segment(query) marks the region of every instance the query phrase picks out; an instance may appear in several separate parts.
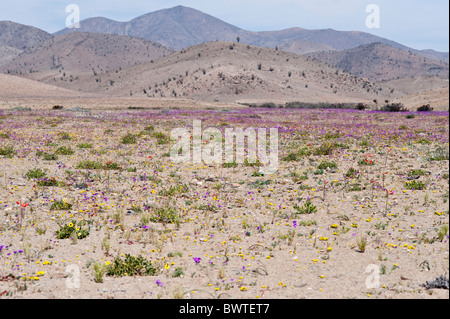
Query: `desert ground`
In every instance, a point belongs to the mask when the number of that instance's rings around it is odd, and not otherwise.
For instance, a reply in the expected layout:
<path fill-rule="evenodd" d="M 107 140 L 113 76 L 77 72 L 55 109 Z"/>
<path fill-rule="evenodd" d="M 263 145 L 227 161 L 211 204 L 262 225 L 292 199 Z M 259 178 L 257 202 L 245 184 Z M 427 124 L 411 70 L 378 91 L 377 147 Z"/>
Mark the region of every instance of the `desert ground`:
<path fill-rule="evenodd" d="M 186 100 L 148 99 L 145 105 L 138 98 L 95 99 L 74 96 L 66 99 L 40 97 L 2 101 L 0 111 L 0 298 L 59 299 L 63 298 L 210 299 L 405 299 L 448 299 L 448 290 L 424 285 L 449 273 L 448 225 L 449 221 L 449 112 L 406 112 L 392 113 L 372 111 L 304 109 L 272 109 L 250 108 L 236 104 L 196 102 Z M 192 128 L 193 120 L 201 120 L 204 128 L 279 128 L 279 168 L 274 175 L 260 174 L 259 163 L 213 165 L 172 162 L 170 132 L 176 128 Z M 63 109 L 52 109 L 52 105 L 62 105 Z"/>

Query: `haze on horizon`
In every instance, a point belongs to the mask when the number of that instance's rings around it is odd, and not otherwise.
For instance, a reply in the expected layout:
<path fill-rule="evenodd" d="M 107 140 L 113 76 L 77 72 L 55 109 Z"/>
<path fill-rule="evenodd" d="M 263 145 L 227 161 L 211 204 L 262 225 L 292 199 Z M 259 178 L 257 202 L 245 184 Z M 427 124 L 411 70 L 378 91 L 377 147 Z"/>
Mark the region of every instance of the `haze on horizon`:
<path fill-rule="evenodd" d="M 325 29 L 329 28 L 341 31 L 362 31 L 392 40 L 416 49 L 431 49 L 443 52 L 449 52 L 449 2 L 445 0 L 424 1 L 420 0 L 398 0 L 394 1 L 382 0 L 318 0 L 314 1 L 298 0 L 218 0 L 214 1 L 198 0 L 154 0 L 150 1 L 132 0 L 62 0 L 18 0 L 12 3 L 3 4 L 0 13 L 0 20 L 8 20 L 36 27 L 51 33 L 64 29 L 67 15 L 65 11 L 67 4 L 77 4 L 80 8 L 81 20 L 93 17 L 103 17 L 118 21 L 128 21 L 143 14 L 180 5 L 196 9 L 248 31 L 270 31 L 298 27 L 308 29 Z M 365 7 L 370 4 L 377 4 L 380 9 L 380 29 L 368 29 L 365 24 L 368 14 Z"/>

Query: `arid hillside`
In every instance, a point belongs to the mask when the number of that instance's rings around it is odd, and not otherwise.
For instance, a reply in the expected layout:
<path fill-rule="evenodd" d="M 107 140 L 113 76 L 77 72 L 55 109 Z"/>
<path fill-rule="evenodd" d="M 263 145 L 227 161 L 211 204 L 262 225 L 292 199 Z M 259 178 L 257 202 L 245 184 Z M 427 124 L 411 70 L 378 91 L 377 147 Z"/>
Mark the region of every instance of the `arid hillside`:
<path fill-rule="evenodd" d="M 120 69 L 151 61 L 160 58 L 173 52 L 173 50 L 144 39 L 117 35 L 89 33 L 72 33 L 70 34 L 54 37 L 31 48 L 26 50 L 12 61 L 3 65 L 3 72 L 11 74 L 21 74 L 52 71 L 59 77 L 65 80 L 67 73 L 91 72 L 93 74 Z"/>
<path fill-rule="evenodd" d="M 389 88 L 351 75 L 303 56 L 275 50 L 228 42 L 214 42 L 196 46 L 176 52 L 162 59 L 120 70 L 95 75 L 91 72 L 81 73 L 67 73 L 65 77 L 71 77 L 72 81 L 55 80 L 37 73 L 29 75 L 29 77 L 78 91 L 96 93 L 106 93 L 113 96 L 146 96 L 152 98 L 179 97 L 210 101 L 236 101 L 246 99 L 267 99 L 299 100 L 311 102 L 352 102 L 392 99 L 400 96 L 396 93 L 391 93 Z"/>
<path fill-rule="evenodd" d="M 442 78 L 448 78 L 449 72 L 449 68 L 448 63 L 442 62 L 424 57 L 411 52 L 404 51 L 381 43 L 373 43 L 348 50 L 325 52 L 319 52 L 308 54 L 312 57 L 336 67 L 354 75 L 376 81 L 396 79 L 400 78 L 427 75 L 432 76 L 438 76 Z"/>

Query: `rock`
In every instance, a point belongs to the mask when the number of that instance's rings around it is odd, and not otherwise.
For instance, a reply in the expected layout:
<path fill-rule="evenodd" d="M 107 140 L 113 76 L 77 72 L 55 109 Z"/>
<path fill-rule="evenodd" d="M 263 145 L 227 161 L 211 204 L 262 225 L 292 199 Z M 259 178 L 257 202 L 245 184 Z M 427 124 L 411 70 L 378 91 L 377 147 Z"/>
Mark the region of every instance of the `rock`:
<path fill-rule="evenodd" d="M 51 276 L 51 279 L 60 279 L 67 278 L 69 275 L 67 273 L 59 272 L 60 273 L 56 273 Z"/>

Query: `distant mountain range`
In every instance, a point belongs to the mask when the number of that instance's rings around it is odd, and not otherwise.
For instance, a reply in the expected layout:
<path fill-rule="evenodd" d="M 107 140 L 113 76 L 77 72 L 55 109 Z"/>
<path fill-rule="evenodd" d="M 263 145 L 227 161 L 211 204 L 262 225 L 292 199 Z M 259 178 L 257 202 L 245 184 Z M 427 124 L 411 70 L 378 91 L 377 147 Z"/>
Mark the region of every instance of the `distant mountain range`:
<path fill-rule="evenodd" d="M 191 8 L 179 6 L 143 15 L 128 22 L 119 22 L 104 18 L 92 18 L 81 21 L 80 29 L 67 29 L 51 34 L 37 28 L 8 21 L 0 21 L 0 71 L 9 75 L 0 78 L 9 83 L 10 93 L 15 90 L 11 85 L 15 83 L 18 92 L 24 92 L 20 82 L 28 86 L 34 81 L 40 82 L 34 94 L 51 91 L 51 87 L 58 87 L 57 94 L 72 92 L 126 97 L 131 95 L 146 98 L 186 98 L 209 101 L 238 101 L 261 100 L 333 102 L 368 102 L 400 99 L 410 94 L 431 90 L 431 101 L 440 100 L 439 105 L 447 103 L 440 88 L 448 88 L 448 54 L 431 50 L 415 50 L 393 41 L 362 32 L 323 30 L 310 30 L 295 28 L 277 31 L 257 32 L 247 31 Z M 428 95 L 422 93 L 414 97 L 414 102 L 427 101 Z M 22 82 L 11 75 L 18 75 L 28 80 Z"/>
<path fill-rule="evenodd" d="M 101 17 L 82 20 L 79 29 L 67 28 L 54 33 L 58 35 L 74 32 L 84 32 L 107 33 L 139 37 L 162 44 L 173 49 L 178 50 L 202 43 L 214 41 L 235 41 L 239 37 L 242 43 L 264 47 L 273 48 L 277 47 L 282 50 L 300 54 L 326 50 L 345 50 L 372 43 L 381 43 L 430 58 L 447 61 L 449 57 L 448 52 L 444 53 L 431 50 L 416 50 L 405 46 L 399 43 L 367 33 L 351 31 L 337 31 L 332 29 L 316 30 L 310 30 L 299 28 L 292 28 L 278 31 L 262 32 L 253 32 L 244 30 L 197 10 L 182 6 L 157 11 L 140 16 L 128 22 L 120 22 Z"/>

